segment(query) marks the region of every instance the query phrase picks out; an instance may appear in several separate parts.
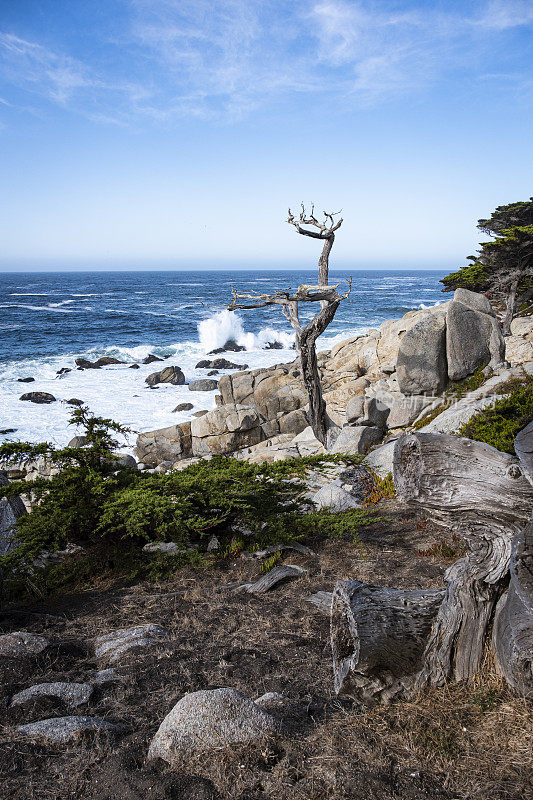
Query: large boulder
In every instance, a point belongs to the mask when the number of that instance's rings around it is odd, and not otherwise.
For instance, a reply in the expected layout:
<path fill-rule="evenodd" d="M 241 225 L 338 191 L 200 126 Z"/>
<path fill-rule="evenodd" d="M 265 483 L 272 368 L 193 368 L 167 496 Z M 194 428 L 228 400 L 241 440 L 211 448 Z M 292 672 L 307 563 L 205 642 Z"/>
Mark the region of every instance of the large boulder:
<path fill-rule="evenodd" d="M 505 341 L 498 321 L 487 298 L 482 295 L 463 289 L 457 289 L 448 310 L 447 317 L 446 343 L 448 372 L 450 380 L 460 380 L 475 372 L 478 368 L 488 365 L 494 369 L 500 366 L 505 358 Z"/>
<path fill-rule="evenodd" d="M 144 381 L 150 386 L 154 386 L 161 383 L 168 383 L 174 385 L 185 385 L 185 377 L 181 369 L 176 366 L 169 366 L 160 371 L 150 374 Z"/>
<path fill-rule="evenodd" d="M 152 468 L 163 462 L 173 463 L 188 457 L 192 455 L 191 432 L 191 422 L 186 422 L 164 428 L 139 434 L 134 451 L 139 461 Z"/>
<path fill-rule="evenodd" d="M 426 393 L 438 394 L 445 388 L 447 380 L 446 339 L 446 318 L 443 312 L 437 309 L 434 313 L 429 314 L 419 321 L 403 335 L 400 343 L 396 365 L 397 380 L 401 392 L 405 395 L 418 395 Z"/>
<path fill-rule="evenodd" d="M 198 456 L 214 454 L 226 454 L 258 443 L 265 437 L 261 428 L 261 421 L 257 412 L 253 407 L 238 404 L 221 406 L 206 414 L 191 421 L 192 449 L 193 455 Z"/>
<path fill-rule="evenodd" d="M 433 403 L 437 401 L 430 397 L 426 397 L 422 395 L 415 395 L 403 396 L 399 395 L 392 403 L 389 416 L 387 420 L 388 427 L 391 429 L 403 427 L 410 425 L 417 420 L 421 413 Z"/>
<path fill-rule="evenodd" d="M 345 426 L 340 433 L 330 450 L 331 453 L 364 454 L 374 445 L 379 443 L 383 437 L 383 430 L 373 426 L 364 425 L 362 426 Z"/>
<path fill-rule="evenodd" d="M 151 743 L 148 754 L 148 760 L 160 758 L 172 765 L 177 759 L 203 751 L 251 743 L 276 733 L 279 729 L 279 724 L 276 719 L 238 691 L 228 688 L 198 691 L 185 695 L 174 707 L 162 722 Z"/>

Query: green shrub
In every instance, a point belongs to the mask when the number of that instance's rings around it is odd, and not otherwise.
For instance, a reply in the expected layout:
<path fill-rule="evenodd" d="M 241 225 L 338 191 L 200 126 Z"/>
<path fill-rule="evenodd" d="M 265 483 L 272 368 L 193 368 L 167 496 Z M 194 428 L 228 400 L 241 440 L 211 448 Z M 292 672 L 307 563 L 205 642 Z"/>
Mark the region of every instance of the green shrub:
<path fill-rule="evenodd" d="M 215 533 L 226 538 L 225 546 L 245 529 L 255 536 L 246 540 L 246 546 L 282 543 L 311 534 L 342 535 L 353 530 L 348 518 L 322 513 L 308 517 L 302 513 L 304 478 L 309 469 L 327 469 L 338 462 L 359 463 L 362 458 L 335 455 L 301 458 L 259 465 L 220 456 L 192 465 L 181 471 L 159 474 L 117 468 L 112 454 L 117 445 L 114 434 L 127 432 L 125 428 L 109 420 L 92 416 L 86 407 L 73 411 L 71 423 L 80 426 L 87 442 L 81 447 L 57 449 L 47 444 L 12 443 L 0 447 L 0 459 L 13 461 L 43 456 L 60 470 L 50 478 L 16 482 L 0 489 L 0 496 L 30 494 L 34 502 L 32 512 L 17 521 L 17 549 L 0 560 L 7 572 L 33 574 L 32 562 L 44 551 L 63 549 L 69 542 L 103 554 L 102 544 L 111 552 L 117 546 L 140 557 L 140 546 L 149 541 L 172 541 L 185 546 Z M 62 575 L 62 570 L 49 568 L 50 579 Z M 139 574 L 145 574 L 147 561 L 143 554 Z M 166 555 L 159 566 L 173 564 Z"/>
<path fill-rule="evenodd" d="M 491 406 L 479 412 L 459 430 L 459 434 L 468 438 L 486 443 L 503 452 L 514 454 L 514 440 L 519 431 L 533 419 L 533 377 L 527 376 L 523 379 L 513 379 L 503 386 L 501 390 L 507 395 L 496 402 Z"/>

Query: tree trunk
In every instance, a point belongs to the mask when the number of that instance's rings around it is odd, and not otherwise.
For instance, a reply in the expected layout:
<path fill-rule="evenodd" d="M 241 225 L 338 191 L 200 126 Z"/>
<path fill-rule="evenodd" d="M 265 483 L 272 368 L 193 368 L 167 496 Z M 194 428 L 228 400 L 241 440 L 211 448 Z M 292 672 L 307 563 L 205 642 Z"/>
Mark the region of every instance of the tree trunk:
<path fill-rule="evenodd" d="M 506 304 L 506 313 L 502 325 L 502 332 L 505 337 L 511 334 L 511 323 L 514 317 L 516 304 L 516 298 L 519 281 L 518 277 L 511 285 Z"/>
<path fill-rule="evenodd" d="M 533 697 L 533 521 L 530 521 L 516 537 L 512 548 L 510 568 L 510 585 L 507 594 L 502 597 L 496 610 L 493 634 L 493 641 L 498 667 L 510 685 L 526 697 Z M 514 447 L 525 476 L 533 485 L 533 421 L 515 437 Z"/>
<path fill-rule="evenodd" d="M 485 444 L 451 436 L 419 433 L 402 437 L 396 444 L 394 454 L 394 481 L 399 499 L 422 510 L 439 522 L 443 522 L 465 537 L 470 547 L 468 555 L 454 563 L 445 574 L 446 591 L 426 647 L 424 663 L 415 685 L 419 688 L 426 684 L 441 685 L 452 676 L 456 681 L 472 678 L 479 666 L 486 637 L 496 604 L 506 588 L 512 540 L 529 518 L 533 504 L 533 491 L 517 459 Z"/>
<path fill-rule="evenodd" d="M 334 243 L 335 236 L 333 233 L 325 240 L 318 264 L 318 283 L 323 286 L 328 285 L 329 275 L 329 256 Z"/>
<path fill-rule="evenodd" d="M 325 404 L 322 393 L 320 376 L 318 368 L 316 352 L 316 339 L 327 327 L 333 318 L 340 302 L 328 302 L 305 328 L 296 332 L 296 346 L 300 355 L 303 381 L 308 394 L 309 402 L 309 408 L 308 417 L 315 436 L 325 447 L 326 445 L 328 424 Z"/>
<path fill-rule="evenodd" d="M 510 686 L 525 697 L 533 698 L 533 522 L 530 522 L 516 537 L 513 545 L 510 569 L 510 583 L 508 591 L 499 601 L 496 611 L 493 634 L 493 642 L 498 667 Z"/>

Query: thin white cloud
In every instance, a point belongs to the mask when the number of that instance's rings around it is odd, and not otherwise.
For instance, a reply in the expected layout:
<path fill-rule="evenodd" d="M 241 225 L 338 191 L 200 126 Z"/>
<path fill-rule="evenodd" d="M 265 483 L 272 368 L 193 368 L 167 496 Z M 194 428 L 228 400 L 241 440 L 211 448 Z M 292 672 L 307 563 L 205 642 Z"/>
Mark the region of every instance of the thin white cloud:
<path fill-rule="evenodd" d="M 0 50 L 4 63 L 4 73 L 10 82 L 101 123 L 134 124 L 147 119 L 158 125 L 169 125 L 182 118 L 236 120 L 269 103 L 278 103 L 301 93 L 309 95 L 312 103 L 320 103 L 322 96 L 341 99 L 343 108 L 374 104 L 421 90 L 443 79 L 449 71 L 461 69 L 472 76 L 497 69 L 498 41 L 514 30 L 533 23 L 533 0 L 495 0 L 465 3 L 461 10 L 443 10 L 405 1 L 400 12 L 397 3 L 366 0 L 317 0 L 310 5 L 299 1 L 288 4 L 272 0 L 138 0 L 129 0 L 129 23 L 114 42 L 102 31 L 102 44 L 121 59 L 107 58 L 106 65 L 120 60 L 121 70 L 88 63 L 9 33 L 0 33 Z"/>
<path fill-rule="evenodd" d="M 492 0 L 488 5 L 485 12 L 481 16 L 477 22 L 483 27 L 499 31 L 525 26 L 533 23 L 533 5 L 531 0 Z"/>

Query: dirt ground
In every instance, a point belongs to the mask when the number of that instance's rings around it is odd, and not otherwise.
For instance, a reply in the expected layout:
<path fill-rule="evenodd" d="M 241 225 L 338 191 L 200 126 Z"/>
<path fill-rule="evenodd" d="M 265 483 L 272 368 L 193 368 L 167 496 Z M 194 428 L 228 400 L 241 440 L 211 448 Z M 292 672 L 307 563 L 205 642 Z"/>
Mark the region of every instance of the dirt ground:
<path fill-rule="evenodd" d="M 259 578 L 260 562 L 239 557 L 198 573 L 187 567 L 166 583 L 130 586 L 104 585 L 78 594 L 0 612 L 0 632 L 26 630 L 46 635 L 53 644 L 37 657 L 1 660 L 0 797 L 15 800 L 340 800 L 450 800 L 468 798 L 508 800 L 533 796 L 532 756 L 533 726 L 530 705 L 508 693 L 488 661 L 474 684 L 427 692 L 411 701 L 371 708 L 336 698 L 333 692 L 328 617 L 304 599 L 317 590 L 331 591 L 337 578 L 356 578 L 378 584 L 406 588 L 437 587 L 457 545 L 451 534 L 416 520 L 413 514 L 389 499 L 380 506 L 389 519 L 363 531 L 357 546 L 343 541 L 307 542 L 317 551 L 317 558 L 287 551 L 283 562 L 305 566 L 307 575 L 259 596 L 218 586 Z M 163 718 L 186 692 L 231 686 L 253 699 L 272 690 L 293 700 L 281 736 L 258 745 L 210 752 L 173 769 L 161 762 L 145 764 L 148 745 Z M 72 713 L 58 701 L 43 699 L 10 709 L 9 698 L 17 691 L 43 681 L 91 681 L 99 667 L 92 646 L 95 637 L 116 629 L 153 622 L 169 630 L 170 637 L 154 648 L 130 651 L 116 668 L 122 682 L 97 688 L 88 704 L 77 711 L 126 725 L 126 733 L 117 737 L 94 735 L 67 747 L 30 743 L 15 732 L 16 724 Z"/>

